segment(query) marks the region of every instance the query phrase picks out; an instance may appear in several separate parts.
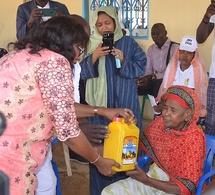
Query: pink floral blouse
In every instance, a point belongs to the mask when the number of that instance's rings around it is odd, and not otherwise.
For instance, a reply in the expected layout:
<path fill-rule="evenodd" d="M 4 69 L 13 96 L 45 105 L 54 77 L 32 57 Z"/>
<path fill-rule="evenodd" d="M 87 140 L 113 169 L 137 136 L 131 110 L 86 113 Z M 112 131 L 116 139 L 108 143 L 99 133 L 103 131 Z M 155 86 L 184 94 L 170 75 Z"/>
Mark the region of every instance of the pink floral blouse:
<path fill-rule="evenodd" d="M 64 141 L 69 138 L 78 137 L 80 130 L 76 118 L 73 95 L 74 90 L 70 65 L 66 58 L 63 56 L 45 49 L 40 52 L 40 55 L 36 54 L 29 54 L 27 49 L 17 52 L 12 52 L 0 59 L 0 89 L 1 93 L 0 100 L 0 111 L 7 117 L 7 127 L 0 139 L 0 169 L 8 175 L 10 179 L 10 195 L 22 195 L 26 194 L 30 195 L 35 193 L 35 188 L 37 184 L 35 173 L 44 160 L 50 145 L 50 142 L 56 134 L 60 140 Z"/>

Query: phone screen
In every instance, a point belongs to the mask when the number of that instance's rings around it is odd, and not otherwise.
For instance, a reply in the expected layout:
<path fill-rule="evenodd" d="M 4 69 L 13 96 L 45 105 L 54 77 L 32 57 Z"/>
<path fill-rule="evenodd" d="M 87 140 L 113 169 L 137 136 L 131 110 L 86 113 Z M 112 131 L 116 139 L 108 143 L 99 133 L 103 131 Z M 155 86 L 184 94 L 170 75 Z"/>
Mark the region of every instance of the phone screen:
<path fill-rule="evenodd" d="M 103 44 L 102 46 L 104 47 L 105 46 L 109 46 L 109 49 L 112 50 L 113 49 L 114 37 L 114 33 L 112 32 L 104 32 L 103 35 L 103 40 L 102 38 Z"/>
<path fill-rule="evenodd" d="M 46 9 L 40 9 L 41 13 L 42 11 L 43 16 L 52 16 L 56 15 L 57 12 L 55 8 L 46 8 L 48 9 L 44 8 Z"/>

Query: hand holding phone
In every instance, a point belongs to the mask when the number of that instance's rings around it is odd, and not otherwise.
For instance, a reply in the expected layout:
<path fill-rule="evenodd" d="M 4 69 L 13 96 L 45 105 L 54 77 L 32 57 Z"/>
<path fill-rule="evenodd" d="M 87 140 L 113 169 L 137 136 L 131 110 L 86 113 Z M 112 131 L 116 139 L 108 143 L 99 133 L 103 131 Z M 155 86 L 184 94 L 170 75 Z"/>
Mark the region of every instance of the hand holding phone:
<path fill-rule="evenodd" d="M 51 17 L 56 15 L 57 11 L 55 8 L 43 8 L 45 9 L 40 9 L 40 10 L 42 14 L 42 15 L 46 17 L 47 16 Z"/>

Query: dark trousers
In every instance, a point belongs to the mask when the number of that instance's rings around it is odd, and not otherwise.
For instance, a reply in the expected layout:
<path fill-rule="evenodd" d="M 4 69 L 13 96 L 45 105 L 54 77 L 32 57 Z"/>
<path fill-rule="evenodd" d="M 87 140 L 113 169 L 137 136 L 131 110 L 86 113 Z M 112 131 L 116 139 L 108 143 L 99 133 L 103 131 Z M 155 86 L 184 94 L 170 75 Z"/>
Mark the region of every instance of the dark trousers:
<path fill-rule="evenodd" d="M 115 174 L 111 177 L 105 176 L 99 173 L 95 165 L 90 164 L 89 166 L 90 172 L 90 195 L 100 195 L 103 189 L 107 186 L 119 180 L 121 180 L 127 178 L 126 173 L 124 172 L 120 172 Z"/>
<path fill-rule="evenodd" d="M 155 96 L 153 97 L 157 97 L 160 86 L 163 80 L 164 79 L 157 79 L 153 81 L 154 80 L 152 80 L 149 85 L 143 87 L 141 86 L 138 87 L 138 95 L 140 95 L 140 96 L 149 94 Z"/>
<path fill-rule="evenodd" d="M 207 114 L 206 118 L 205 123 L 206 128 L 204 132 L 207 134 L 215 136 L 215 78 L 211 78 L 210 77 L 209 82 L 207 93 Z"/>

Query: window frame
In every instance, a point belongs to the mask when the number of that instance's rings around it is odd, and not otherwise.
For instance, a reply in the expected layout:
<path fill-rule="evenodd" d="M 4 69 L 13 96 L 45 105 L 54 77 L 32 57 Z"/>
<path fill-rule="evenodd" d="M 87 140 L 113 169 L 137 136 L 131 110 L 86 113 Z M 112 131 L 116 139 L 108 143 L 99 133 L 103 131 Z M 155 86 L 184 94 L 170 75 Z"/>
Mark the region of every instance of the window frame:
<path fill-rule="evenodd" d="M 112 2 L 112 4 L 115 8 L 115 6 L 119 6 L 119 19 L 121 23 L 125 24 L 125 20 L 130 21 L 131 17 L 132 25 L 128 26 L 128 28 L 125 28 L 127 34 L 135 39 L 142 40 L 148 40 L 149 28 L 149 0 L 82 0 L 82 7 L 83 7 L 82 11 L 82 15 L 89 23 L 91 27 L 91 21 L 89 20 L 90 16 L 92 13 L 91 8 L 92 10 L 92 3 L 97 3 L 98 8 L 99 7 L 105 3 L 110 2 Z M 134 9 L 137 2 L 142 3 L 140 2 L 145 3 L 145 7 L 144 5 L 143 8 L 141 3 L 140 5 L 142 6 L 137 6 L 137 11 L 133 10 L 131 13 L 130 9 L 131 10 L 127 5 L 131 5 Z M 146 9 L 144 13 L 144 15 L 142 11 L 138 11 L 138 7 L 142 7 L 141 10 L 142 9 Z M 122 10 L 122 3 L 125 5 L 126 3 L 126 5 L 125 7 L 124 5 L 125 10 Z M 133 18 L 134 14 L 138 15 L 138 18 Z M 141 15 L 146 16 L 144 19 L 140 17 Z M 136 24 L 134 24 L 134 20 L 136 20 Z M 146 21 L 146 23 L 145 23 L 141 21 Z M 134 27 L 137 26 L 137 28 Z"/>

